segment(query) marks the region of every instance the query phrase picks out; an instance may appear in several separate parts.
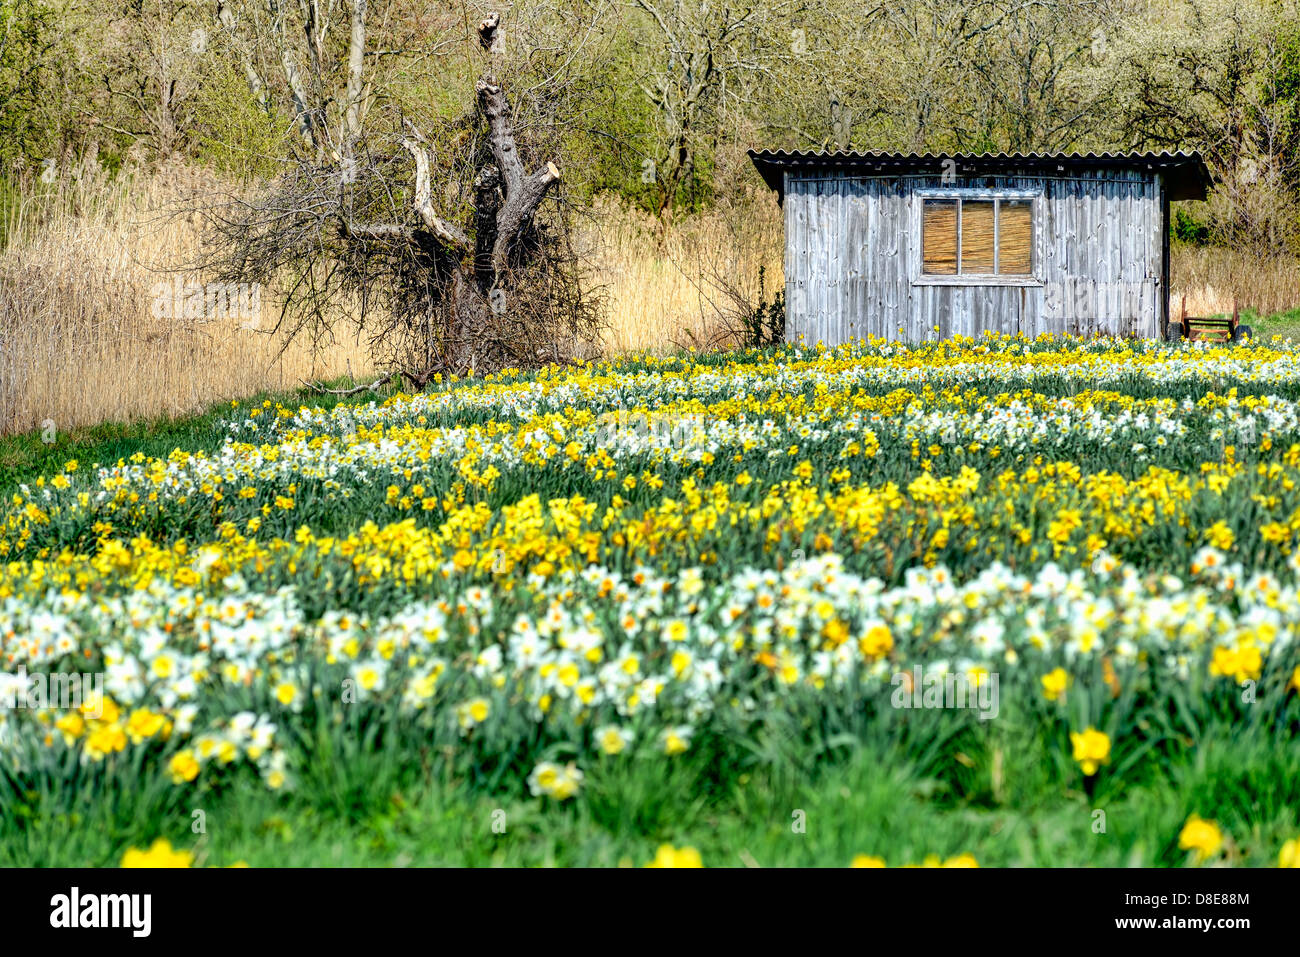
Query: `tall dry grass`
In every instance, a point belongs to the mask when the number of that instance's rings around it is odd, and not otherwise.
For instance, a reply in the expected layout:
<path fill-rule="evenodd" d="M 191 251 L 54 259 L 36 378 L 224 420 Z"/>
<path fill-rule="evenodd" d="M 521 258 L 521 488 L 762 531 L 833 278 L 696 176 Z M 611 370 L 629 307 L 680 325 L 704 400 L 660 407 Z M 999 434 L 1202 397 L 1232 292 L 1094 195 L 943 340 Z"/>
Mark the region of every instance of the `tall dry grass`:
<path fill-rule="evenodd" d="M 600 224 L 593 243 L 598 281 L 605 283 L 609 311 L 602 341 L 607 353 L 727 346 L 735 342 L 737 298 L 756 304 L 759 296 L 759 266 L 763 267 L 763 295 L 769 300 L 783 289 L 783 226 L 775 201 L 733 206 L 724 205 L 663 230 L 655 218 L 608 200 L 598 203 L 594 220 Z"/>
<path fill-rule="evenodd" d="M 263 298 L 260 315 L 155 317 L 155 299 L 159 284 L 204 282 L 206 277 L 176 271 L 197 260 L 200 232 L 194 220 L 166 214 L 178 198 L 202 185 L 201 174 L 177 168 L 145 177 L 107 179 L 91 171 L 24 196 L 7 223 L 8 246 L 0 254 L 0 433 L 34 430 L 49 422 L 58 430 L 95 423 L 189 413 L 218 400 L 295 387 L 302 381 L 369 370 L 365 344 L 345 320 L 338 324 L 334 343 L 312 345 L 305 338 L 290 342 L 271 331 L 276 319 L 268 296 Z"/>
<path fill-rule="evenodd" d="M 49 420 L 59 430 L 95 423 L 188 413 L 217 401 L 350 373 L 360 376 L 372 368 L 363 338 L 343 316 L 336 325 L 333 343 L 319 345 L 270 333 L 276 318 L 268 295 L 259 318 L 155 317 L 155 300 L 159 285 L 205 281 L 185 268 L 199 258 L 200 231 L 193 219 L 171 213 L 188 195 L 210 187 L 201 173 L 176 166 L 145 176 L 109 179 L 89 173 L 25 195 L 5 225 L 10 241 L 0 255 L 0 434 L 34 430 Z M 601 344 L 604 354 L 714 347 L 735 342 L 737 300 L 758 301 L 759 265 L 764 267 L 762 294 L 769 300 L 783 287 L 781 214 L 773 202 L 720 208 L 665 229 L 656 219 L 609 200 L 597 205 L 587 239 L 594 258 L 595 281 L 604 287 L 608 311 Z"/>
<path fill-rule="evenodd" d="M 1188 315 L 1199 316 L 1232 313 L 1234 298 L 1240 308 L 1253 308 L 1266 315 L 1288 310 L 1300 305 L 1300 264 L 1295 257 L 1264 257 L 1240 250 L 1217 247 L 1176 247 L 1171 250 L 1171 314 L 1178 315 L 1185 295 Z"/>

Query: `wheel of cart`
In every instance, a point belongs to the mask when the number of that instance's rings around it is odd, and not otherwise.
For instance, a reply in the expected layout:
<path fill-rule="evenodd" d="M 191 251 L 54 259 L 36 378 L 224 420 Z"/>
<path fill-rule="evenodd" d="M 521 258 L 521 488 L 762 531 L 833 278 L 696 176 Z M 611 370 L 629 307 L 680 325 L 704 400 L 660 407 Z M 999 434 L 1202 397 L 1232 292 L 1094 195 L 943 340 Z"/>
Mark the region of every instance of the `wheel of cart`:
<path fill-rule="evenodd" d="M 1240 342 L 1254 334 L 1249 326 L 1240 325 L 1238 304 L 1235 299 L 1231 317 L 1196 317 L 1187 315 L 1185 295 L 1182 301 L 1180 320 L 1169 323 L 1169 338 L 1174 338 L 1173 331 L 1176 327 L 1182 336 L 1189 340 L 1223 344 Z"/>

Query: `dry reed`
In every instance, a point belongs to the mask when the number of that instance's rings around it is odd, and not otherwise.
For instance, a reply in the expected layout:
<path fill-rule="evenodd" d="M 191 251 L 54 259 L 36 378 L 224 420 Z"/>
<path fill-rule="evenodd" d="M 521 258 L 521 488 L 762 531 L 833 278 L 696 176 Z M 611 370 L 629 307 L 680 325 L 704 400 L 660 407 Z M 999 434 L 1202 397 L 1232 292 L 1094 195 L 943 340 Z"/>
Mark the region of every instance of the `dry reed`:
<path fill-rule="evenodd" d="M 758 267 L 763 266 L 764 295 L 769 299 L 783 288 L 781 219 L 775 203 L 760 203 L 745 209 L 721 207 L 663 230 L 654 218 L 606 200 L 598 205 L 596 219 L 600 224 L 596 259 L 597 275 L 607 286 L 609 312 L 603 339 L 606 352 L 655 351 L 727 345 L 734 341 L 734 294 L 739 294 L 752 303 L 758 301 Z"/>
<path fill-rule="evenodd" d="M 1235 299 L 1240 309 L 1252 308 L 1265 315 L 1290 310 L 1300 305 L 1300 265 L 1293 257 L 1263 257 L 1243 251 L 1218 247 L 1175 247 L 1171 253 L 1171 314 L 1179 314 L 1184 294 L 1188 314 L 1194 316 L 1231 314 Z"/>
<path fill-rule="evenodd" d="M 25 197 L 8 225 L 9 245 L 0 255 L 0 433 L 33 430 L 51 421 L 58 430 L 105 421 L 188 413 L 218 400 L 295 387 L 304 381 L 370 371 L 364 338 L 342 314 L 328 343 L 290 340 L 271 331 L 276 319 L 268 296 L 257 315 L 160 317 L 156 305 L 160 286 L 203 280 L 171 271 L 196 260 L 200 231 L 191 219 L 160 214 L 201 184 L 201 173 L 173 167 L 148 176 L 105 178 L 92 175 Z M 763 297 L 769 300 L 782 288 L 782 225 L 775 202 L 752 201 L 718 208 L 666 228 L 650 217 L 608 200 L 597 203 L 589 246 L 595 250 L 596 280 L 604 285 L 609 311 L 602 338 L 605 354 L 726 346 L 737 341 L 737 300 L 759 301 L 759 266 L 763 267 Z M 1185 294 L 1192 315 L 1231 312 L 1233 300 L 1268 314 L 1300 305 L 1294 260 L 1263 260 L 1234 250 L 1176 247 L 1172 258 L 1174 311 Z"/>
<path fill-rule="evenodd" d="M 222 399 L 297 387 L 301 381 L 369 370 L 365 344 L 345 320 L 336 325 L 335 342 L 315 345 L 303 338 L 290 342 L 272 331 L 277 317 L 267 296 L 259 305 L 249 289 L 242 302 L 213 301 L 214 308 L 173 316 L 170 302 L 159 307 L 159 292 L 204 282 L 205 277 L 173 271 L 196 258 L 200 231 L 192 219 L 163 214 L 185 190 L 194 189 L 196 174 L 174 169 L 155 176 L 107 180 L 91 175 L 25 197 L 8 224 L 9 245 L 0 255 L 0 433 L 27 431 L 50 424 L 58 430 L 101 422 L 186 414 Z"/>

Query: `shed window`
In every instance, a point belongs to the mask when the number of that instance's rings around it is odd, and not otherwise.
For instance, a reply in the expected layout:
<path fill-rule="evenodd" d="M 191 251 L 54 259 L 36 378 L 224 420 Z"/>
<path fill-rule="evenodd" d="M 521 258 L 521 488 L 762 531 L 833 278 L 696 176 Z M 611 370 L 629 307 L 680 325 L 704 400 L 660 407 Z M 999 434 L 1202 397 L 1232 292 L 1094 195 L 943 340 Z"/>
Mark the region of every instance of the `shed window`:
<path fill-rule="evenodd" d="M 1030 275 L 1032 271 L 1033 225 L 1031 199 L 945 197 L 925 199 L 922 229 L 923 273 L 927 275 L 1000 276 Z"/>

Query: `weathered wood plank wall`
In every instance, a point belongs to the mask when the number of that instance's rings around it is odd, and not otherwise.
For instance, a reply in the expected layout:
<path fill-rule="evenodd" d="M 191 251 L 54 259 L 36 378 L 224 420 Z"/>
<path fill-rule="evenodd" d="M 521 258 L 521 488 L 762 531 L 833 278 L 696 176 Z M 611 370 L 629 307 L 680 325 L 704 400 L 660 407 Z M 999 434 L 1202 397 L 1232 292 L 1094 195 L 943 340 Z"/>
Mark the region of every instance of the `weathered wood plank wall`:
<path fill-rule="evenodd" d="M 787 339 L 835 344 L 866 335 L 917 340 L 935 336 L 976 335 L 987 329 L 1003 333 L 1094 333 L 1158 335 L 1163 305 L 1163 226 L 1162 191 L 1158 175 L 1129 171 L 1105 171 L 1068 177 L 984 177 L 960 180 L 955 187 L 1042 192 L 1035 212 L 1036 282 L 1019 285 L 951 285 L 918 283 L 920 190 L 942 187 L 940 177 L 859 177 L 787 171 L 785 193 Z"/>

